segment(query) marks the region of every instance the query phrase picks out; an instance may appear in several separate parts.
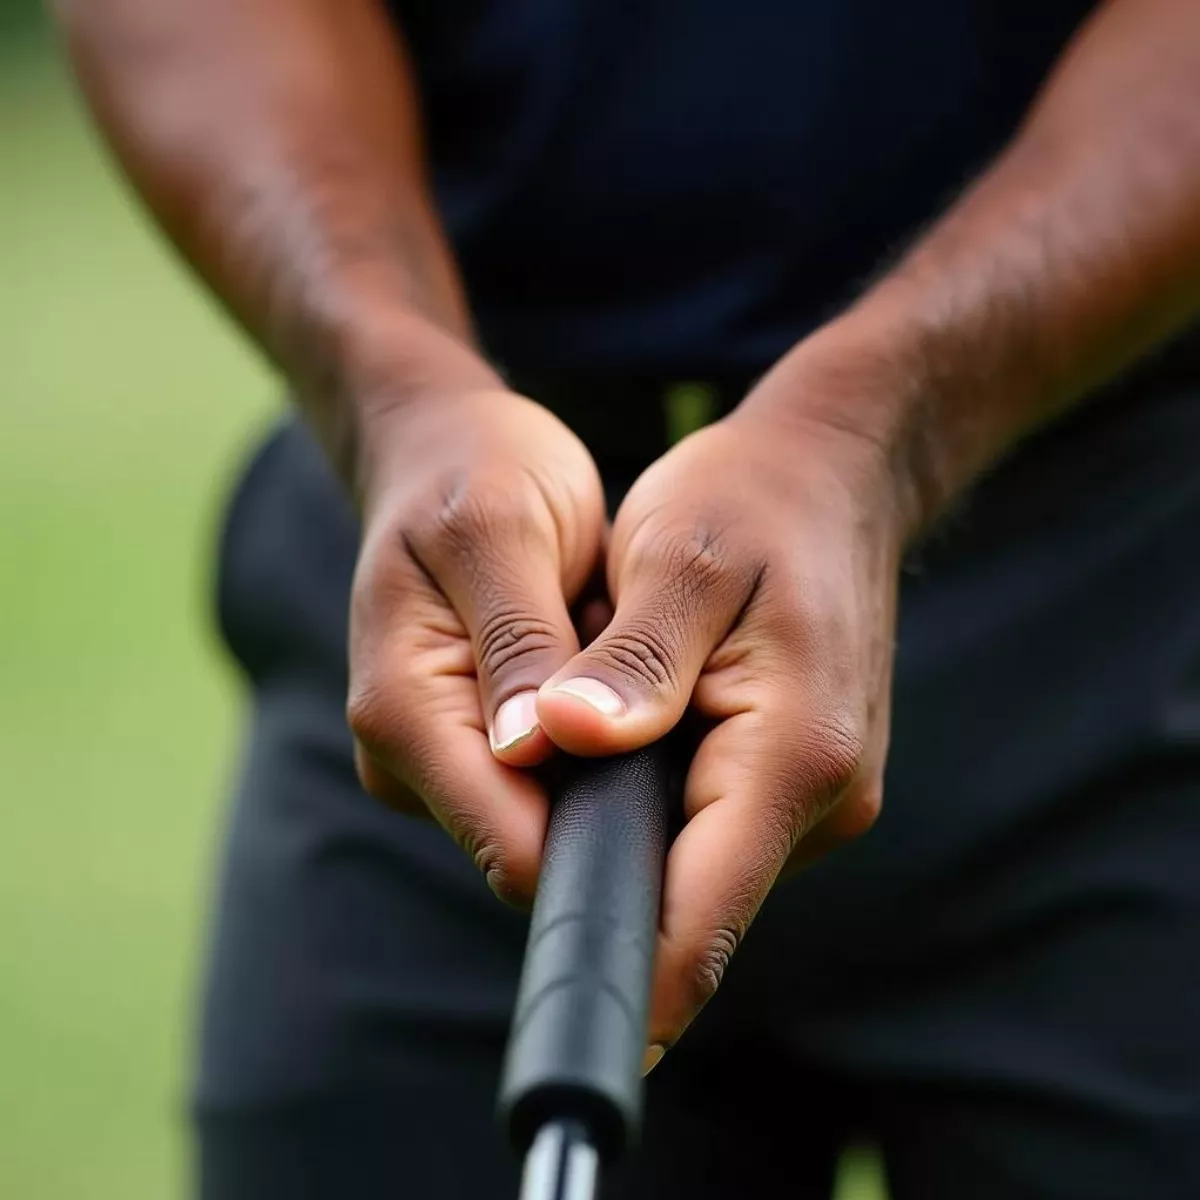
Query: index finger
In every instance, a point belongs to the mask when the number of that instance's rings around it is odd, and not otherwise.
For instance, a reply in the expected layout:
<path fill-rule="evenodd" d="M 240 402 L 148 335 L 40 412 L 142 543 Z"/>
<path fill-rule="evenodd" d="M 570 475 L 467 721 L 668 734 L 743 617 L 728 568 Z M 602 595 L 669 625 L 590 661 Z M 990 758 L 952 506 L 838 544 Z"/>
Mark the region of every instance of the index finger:
<path fill-rule="evenodd" d="M 822 724 L 804 721 L 805 715 L 782 705 L 770 712 L 754 709 L 736 714 L 720 724 L 703 740 L 689 770 L 684 803 L 690 817 L 668 853 L 650 1024 L 650 1045 L 664 1050 L 675 1043 L 719 987 L 729 963 L 800 838 L 836 800 L 854 776 L 858 756 L 850 741 L 831 736 Z"/>

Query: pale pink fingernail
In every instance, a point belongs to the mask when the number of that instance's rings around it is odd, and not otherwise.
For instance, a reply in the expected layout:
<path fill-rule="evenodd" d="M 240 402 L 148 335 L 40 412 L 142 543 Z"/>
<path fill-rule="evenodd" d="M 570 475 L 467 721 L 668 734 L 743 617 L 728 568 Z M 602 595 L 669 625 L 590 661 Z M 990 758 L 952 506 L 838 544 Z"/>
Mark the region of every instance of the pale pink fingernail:
<path fill-rule="evenodd" d="M 598 680 L 586 677 L 571 678 L 557 685 L 552 690 L 570 695 L 585 702 L 602 714 L 608 716 L 618 716 L 624 713 L 625 705 L 620 696 L 612 689 Z"/>
<path fill-rule="evenodd" d="M 537 692 L 532 690 L 516 694 L 501 705 L 494 718 L 490 734 L 490 742 L 494 751 L 506 750 L 529 738 L 538 728 L 536 706 Z"/>
<path fill-rule="evenodd" d="M 665 1053 L 665 1047 L 659 1044 L 651 1044 L 645 1052 L 642 1071 L 643 1077 L 649 1074 L 661 1060 Z"/>

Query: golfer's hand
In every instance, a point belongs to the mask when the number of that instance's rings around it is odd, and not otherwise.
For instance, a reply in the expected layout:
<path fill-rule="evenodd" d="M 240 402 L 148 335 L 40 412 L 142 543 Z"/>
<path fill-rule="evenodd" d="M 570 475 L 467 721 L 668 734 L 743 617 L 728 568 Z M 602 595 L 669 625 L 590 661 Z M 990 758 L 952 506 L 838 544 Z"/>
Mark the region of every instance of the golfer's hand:
<path fill-rule="evenodd" d="M 822 424 L 738 413 L 683 440 L 639 478 L 616 515 L 606 565 L 615 614 L 605 631 L 542 686 L 538 709 L 542 727 L 555 743 L 573 753 L 613 752 L 649 744 L 669 730 L 691 704 L 710 724 L 686 779 L 686 825 L 668 856 L 658 970 L 650 1031 L 652 1045 L 670 1046 L 716 989 L 735 949 L 780 871 L 869 829 L 879 810 L 888 724 L 894 609 L 900 542 L 884 457 L 866 440 Z"/>
<path fill-rule="evenodd" d="M 600 564 L 606 519 L 601 480 L 586 448 L 568 428 L 534 402 L 505 391 L 439 397 L 389 415 L 372 433 L 371 476 L 365 491 L 362 543 L 354 582 L 350 623 L 348 720 L 355 736 L 358 775 L 370 794 L 403 810 L 434 816 L 470 855 L 498 896 L 521 905 L 533 899 L 547 816 L 547 799 L 528 771 L 520 771 L 553 750 L 536 725 L 535 690 L 580 649 L 569 608 Z"/>

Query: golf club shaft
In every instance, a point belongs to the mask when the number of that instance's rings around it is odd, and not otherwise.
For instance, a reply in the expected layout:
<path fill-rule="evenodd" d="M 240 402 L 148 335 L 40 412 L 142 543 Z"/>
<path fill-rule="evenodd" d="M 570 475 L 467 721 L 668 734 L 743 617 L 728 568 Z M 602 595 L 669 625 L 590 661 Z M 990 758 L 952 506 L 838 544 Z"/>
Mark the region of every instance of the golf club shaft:
<path fill-rule="evenodd" d="M 536 1136 L 525 1160 L 520 1200 L 594 1200 L 598 1181 L 599 1157 L 580 1126 L 570 1122 L 553 1122 L 543 1126 Z"/>

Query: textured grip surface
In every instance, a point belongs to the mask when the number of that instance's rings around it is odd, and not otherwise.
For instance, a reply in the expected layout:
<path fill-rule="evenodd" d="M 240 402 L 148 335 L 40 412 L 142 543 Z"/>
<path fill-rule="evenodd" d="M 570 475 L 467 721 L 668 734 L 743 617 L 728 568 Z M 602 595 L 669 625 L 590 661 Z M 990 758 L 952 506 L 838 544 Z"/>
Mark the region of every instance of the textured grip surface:
<path fill-rule="evenodd" d="M 574 761 L 552 807 L 541 876 L 534 906 L 500 1094 L 500 1111 L 514 1146 L 524 1151 L 544 1122 L 573 1118 L 584 1123 L 603 1159 L 613 1159 L 636 1139 L 640 1130 L 643 1060 L 667 839 L 670 776 L 666 752 L 661 745 L 620 757 Z"/>

